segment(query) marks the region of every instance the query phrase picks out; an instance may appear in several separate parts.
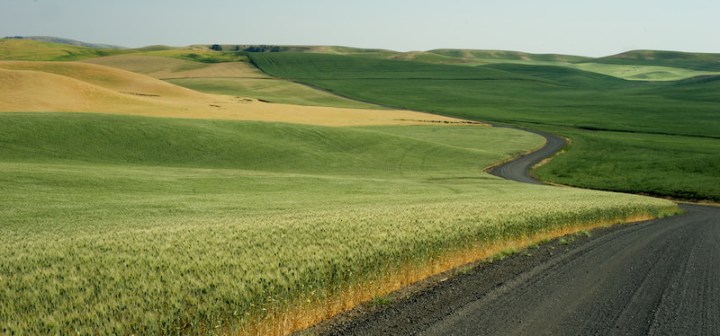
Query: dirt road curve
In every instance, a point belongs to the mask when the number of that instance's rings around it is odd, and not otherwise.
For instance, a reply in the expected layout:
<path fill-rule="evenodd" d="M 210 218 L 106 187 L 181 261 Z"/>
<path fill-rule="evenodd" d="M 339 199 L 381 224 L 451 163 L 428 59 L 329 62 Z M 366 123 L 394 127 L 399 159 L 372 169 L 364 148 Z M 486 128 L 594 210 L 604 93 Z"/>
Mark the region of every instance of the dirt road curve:
<path fill-rule="evenodd" d="M 596 231 L 589 237 L 580 237 L 570 242 L 554 242 L 513 256 L 498 262 L 485 264 L 455 278 L 439 282 L 428 288 L 379 308 L 371 307 L 361 314 L 356 312 L 351 319 L 341 318 L 320 327 L 317 332 L 327 335 L 720 335 L 720 208 L 683 204 L 686 214 L 669 218 Z M 495 173 L 517 180 L 528 179 L 527 170 L 533 163 L 516 163 L 495 169 Z M 525 167 L 525 175 L 518 177 L 519 169 L 511 167 Z M 561 138 L 551 139 L 547 143 L 554 147 Z M 537 156 L 531 155 L 519 160 L 538 160 Z M 543 156 L 551 155 L 553 151 L 543 150 Z"/>
<path fill-rule="evenodd" d="M 530 175 L 530 169 L 535 165 L 545 159 L 550 157 L 563 148 L 566 143 L 564 139 L 546 132 L 536 131 L 528 131 L 543 136 L 546 140 L 546 144 L 540 149 L 517 159 L 496 167 L 488 171 L 492 174 L 506 179 L 525 183 L 536 184 L 545 184 Z"/>

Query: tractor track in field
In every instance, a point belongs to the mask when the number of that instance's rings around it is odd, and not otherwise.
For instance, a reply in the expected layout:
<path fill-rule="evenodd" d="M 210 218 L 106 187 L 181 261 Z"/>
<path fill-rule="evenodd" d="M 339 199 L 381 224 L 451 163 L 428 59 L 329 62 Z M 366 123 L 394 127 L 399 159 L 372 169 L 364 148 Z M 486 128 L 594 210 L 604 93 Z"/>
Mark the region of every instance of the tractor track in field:
<path fill-rule="evenodd" d="M 543 244 L 495 261 L 475 264 L 472 268 L 448 272 L 391 295 L 390 299 L 364 305 L 304 332 L 319 335 L 720 335 L 720 207 L 681 204 L 684 214 L 668 218 L 593 230 L 590 235 L 579 235 Z M 529 168 L 563 148 L 565 143 L 562 138 L 543 132 L 534 132 L 547 138 L 546 147 L 491 169 L 490 173 L 509 179 L 527 183 L 543 183 L 530 176 Z"/>

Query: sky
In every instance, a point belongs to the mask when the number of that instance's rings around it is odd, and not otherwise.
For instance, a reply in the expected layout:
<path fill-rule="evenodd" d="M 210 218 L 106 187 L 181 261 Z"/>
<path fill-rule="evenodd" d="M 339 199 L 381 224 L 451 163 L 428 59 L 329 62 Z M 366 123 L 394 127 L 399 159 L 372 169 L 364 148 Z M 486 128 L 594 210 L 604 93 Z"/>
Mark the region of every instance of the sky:
<path fill-rule="evenodd" d="M 0 0 L 0 36 L 56 36 L 88 42 L 134 47 L 157 45 L 183 46 L 198 44 L 334 45 L 407 51 L 446 48 L 511 50 L 535 53 L 556 53 L 589 56 L 605 56 L 636 49 L 649 49 L 720 53 L 720 1 L 714 0 L 485 0 L 270 0 L 120 0 Z"/>

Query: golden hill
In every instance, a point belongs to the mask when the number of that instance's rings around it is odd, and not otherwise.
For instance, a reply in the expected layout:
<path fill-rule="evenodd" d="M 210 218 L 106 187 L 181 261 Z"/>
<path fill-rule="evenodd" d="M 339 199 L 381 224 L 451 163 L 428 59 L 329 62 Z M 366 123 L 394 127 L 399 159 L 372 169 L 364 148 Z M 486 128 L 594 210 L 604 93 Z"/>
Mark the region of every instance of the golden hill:
<path fill-rule="evenodd" d="M 191 97 L 200 95 L 198 92 L 187 89 L 146 76 L 123 70 L 91 64 L 86 64 L 74 62 L 34 62 L 10 61 L 8 62 L 0 62 L 0 69 L 13 70 L 22 70 L 40 72 L 54 74 L 75 79 L 122 93 L 141 96 L 184 97 Z"/>
<path fill-rule="evenodd" d="M 396 110 L 370 110 L 272 104 L 265 103 L 252 99 L 201 93 L 170 84 L 148 76 L 98 65 L 81 63 L 31 62 L 0 62 L 0 112 L 81 112 L 108 113 L 165 117 L 270 121 L 335 126 L 401 124 L 415 124 L 429 122 L 454 122 L 459 120 L 424 113 Z"/>

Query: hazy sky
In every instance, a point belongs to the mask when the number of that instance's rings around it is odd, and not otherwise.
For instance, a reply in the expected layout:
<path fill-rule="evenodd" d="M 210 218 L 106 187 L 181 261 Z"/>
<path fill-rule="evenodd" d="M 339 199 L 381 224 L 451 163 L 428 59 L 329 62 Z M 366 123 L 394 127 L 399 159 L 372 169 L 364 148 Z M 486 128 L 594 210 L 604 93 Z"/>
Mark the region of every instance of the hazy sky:
<path fill-rule="evenodd" d="M 88 42 L 103 43 L 132 47 L 160 44 L 179 46 L 202 43 L 304 45 L 335 45 L 383 48 L 404 51 L 443 48 L 500 49 L 544 53 L 561 53 L 592 56 L 603 56 L 633 49 L 657 49 L 720 53 L 720 1 L 716 0 L 477 0 L 296 0 L 203 0 L 0 0 L 0 35 L 42 35 L 64 37 Z"/>

